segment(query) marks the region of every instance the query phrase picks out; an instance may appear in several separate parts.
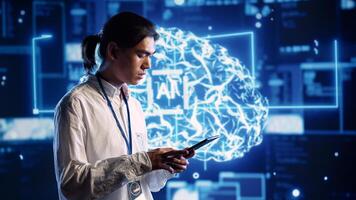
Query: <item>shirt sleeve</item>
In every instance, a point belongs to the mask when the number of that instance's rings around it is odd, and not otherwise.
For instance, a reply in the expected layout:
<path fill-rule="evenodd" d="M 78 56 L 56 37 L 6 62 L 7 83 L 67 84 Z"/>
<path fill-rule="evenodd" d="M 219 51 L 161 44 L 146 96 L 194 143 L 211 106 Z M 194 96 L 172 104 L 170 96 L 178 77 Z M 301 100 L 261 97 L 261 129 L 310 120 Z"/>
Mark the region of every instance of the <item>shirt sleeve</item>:
<path fill-rule="evenodd" d="M 98 199 L 112 192 L 118 188 L 123 186 L 129 182 L 137 180 L 143 175 L 152 170 L 152 164 L 146 152 L 141 152 L 130 155 L 121 156 L 98 161 L 94 164 L 89 163 L 86 156 L 85 145 L 85 136 L 86 132 L 82 117 L 83 110 L 79 99 L 72 99 L 66 103 L 65 100 L 57 106 L 54 119 L 55 131 L 54 143 L 53 144 L 55 168 L 57 183 L 61 199 Z"/>
<path fill-rule="evenodd" d="M 148 185 L 151 192 L 157 192 L 161 190 L 166 184 L 167 181 L 175 176 L 175 174 L 171 174 L 169 171 L 162 169 L 160 170 L 155 170 L 148 173 L 143 176 L 145 180 L 145 181 Z"/>

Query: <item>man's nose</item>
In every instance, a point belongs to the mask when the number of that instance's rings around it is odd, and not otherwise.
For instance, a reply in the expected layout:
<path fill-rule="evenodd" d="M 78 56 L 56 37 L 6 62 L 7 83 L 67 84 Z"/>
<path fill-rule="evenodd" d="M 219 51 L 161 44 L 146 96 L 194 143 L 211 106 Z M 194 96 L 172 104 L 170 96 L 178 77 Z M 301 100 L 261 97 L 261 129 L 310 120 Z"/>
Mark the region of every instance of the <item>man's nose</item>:
<path fill-rule="evenodd" d="M 143 66 L 145 69 L 149 69 L 151 66 L 151 58 L 148 56 L 146 56 L 144 61 Z"/>

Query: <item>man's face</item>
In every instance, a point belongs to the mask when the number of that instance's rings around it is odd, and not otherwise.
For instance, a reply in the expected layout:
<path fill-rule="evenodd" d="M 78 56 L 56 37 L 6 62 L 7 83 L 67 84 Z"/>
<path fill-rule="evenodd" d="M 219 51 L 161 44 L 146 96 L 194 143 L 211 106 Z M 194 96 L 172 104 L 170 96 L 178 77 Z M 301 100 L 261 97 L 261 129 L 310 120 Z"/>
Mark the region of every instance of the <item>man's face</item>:
<path fill-rule="evenodd" d="M 115 77 L 120 80 L 128 84 L 137 85 L 139 81 L 143 79 L 146 73 L 146 70 L 151 67 L 151 59 L 150 57 L 154 54 L 155 50 L 155 42 L 153 37 L 145 37 L 142 41 L 138 43 L 135 47 L 123 50 L 121 48 L 116 55 L 117 56 L 114 62 L 114 68 Z"/>

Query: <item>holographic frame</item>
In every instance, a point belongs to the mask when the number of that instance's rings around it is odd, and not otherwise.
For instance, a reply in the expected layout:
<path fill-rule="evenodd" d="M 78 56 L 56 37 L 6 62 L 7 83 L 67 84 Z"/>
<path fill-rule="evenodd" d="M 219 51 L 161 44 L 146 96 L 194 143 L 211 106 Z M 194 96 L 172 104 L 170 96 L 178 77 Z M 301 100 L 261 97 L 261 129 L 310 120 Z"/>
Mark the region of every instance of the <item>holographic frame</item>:
<path fill-rule="evenodd" d="M 333 43 L 334 49 L 333 47 L 334 61 L 334 79 L 335 83 L 334 84 L 335 90 L 335 94 L 334 96 L 335 100 L 334 104 L 330 104 L 308 105 L 287 105 L 283 106 L 281 105 L 271 106 L 271 105 L 267 108 L 272 109 L 277 109 L 275 110 L 284 109 L 335 109 L 339 108 L 339 73 L 338 52 L 338 41 L 336 40 L 335 39 Z"/>
<path fill-rule="evenodd" d="M 38 90 L 41 84 L 38 83 L 38 76 L 49 78 L 64 78 L 67 74 L 66 68 L 63 65 L 63 71 L 60 73 L 47 73 L 45 74 L 39 71 L 38 70 L 36 55 L 36 42 L 40 40 L 49 39 L 53 37 L 53 34 L 42 34 L 39 36 L 35 36 L 39 33 L 36 33 L 36 22 L 35 18 L 36 14 L 37 11 L 36 6 L 41 5 L 51 4 L 52 5 L 57 5 L 61 6 L 62 10 L 61 9 L 62 15 L 62 23 L 60 24 L 62 27 L 62 33 L 64 37 L 65 35 L 65 18 L 64 7 L 65 7 L 63 2 L 50 2 L 38 1 L 34 1 L 32 5 L 32 11 L 33 9 L 32 17 L 33 25 L 32 23 L 32 28 L 34 36 L 32 39 L 32 80 L 33 102 L 33 106 L 32 111 L 33 115 L 44 114 L 50 114 L 54 113 L 54 108 L 52 109 L 47 109 L 39 108 L 38 103 L 38 99 L 43 98 L 40 94 L 39 96 Z M 63 54 L 63 59 L 65 59 L 65 54 Z"/>

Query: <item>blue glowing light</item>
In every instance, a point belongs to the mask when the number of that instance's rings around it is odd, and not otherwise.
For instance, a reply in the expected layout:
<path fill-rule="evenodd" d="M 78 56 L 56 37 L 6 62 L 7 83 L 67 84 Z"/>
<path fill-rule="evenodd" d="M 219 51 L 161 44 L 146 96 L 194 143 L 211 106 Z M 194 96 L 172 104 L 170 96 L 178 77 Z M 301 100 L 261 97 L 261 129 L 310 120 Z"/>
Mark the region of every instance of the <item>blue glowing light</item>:
<path fill-rule="evenodd" d="M 293 189 L 292 194 L 292 196 L 296 198 L 300 196 L 300 190 L 298 189 Z"/>
<path fill-rule="evenodd" d="M 198 172 L 194 172 L 193 175 L 192 175 L 194 179 L 199 179 L 200 175 Z"/>
<path fill-rule="evenodd" d="M 185 2 L 185 0 L 174 0 L 175 4 L 180 6 L 184 4 Z"/>
<path fill-rule="evenodd" d="M 208 38 L 200 38 L 191 33 L 175 28 L 159 28 L 160 39 L 156 43 L 156 52 L 152 60 L 152 68 L 148 73 L 145 82 L 137 87 L 132 88 L 133 94 L 142 104 L 147 117 L 147 123 L 150 147 L 171 146 L 178 148 L 184 148 L 192 145 L 206 137 L 214 135 L 220 135 L 220 139 L 199 150 L 195 158 L 204 161 L 212 159 L 216 161 L 225 161 L 241 157 L 252 147 L 262 143 L 262 130 L 268 115 L 267 100 L 257 91 L 254 79 L 246 67 L 241 65 L 238 59 L 230 56 L 227 49 L 217 44 L 212 44 Z"/>
<path fill-rule="evenodd" d="M 40 112 L 37 103 L 37 77 L 38 73 L 36 63 L 37 65 L 36 58 L 36 41 L 44 39 L 47 39 L 52 38 L 52 35 L 48 34 L 42 34 L 41 36 L 32 38 L 32 74 L 33 98 L 33 114 L 39 114 Z M 52 110 L 51 112 L 53 112 Z"/>

